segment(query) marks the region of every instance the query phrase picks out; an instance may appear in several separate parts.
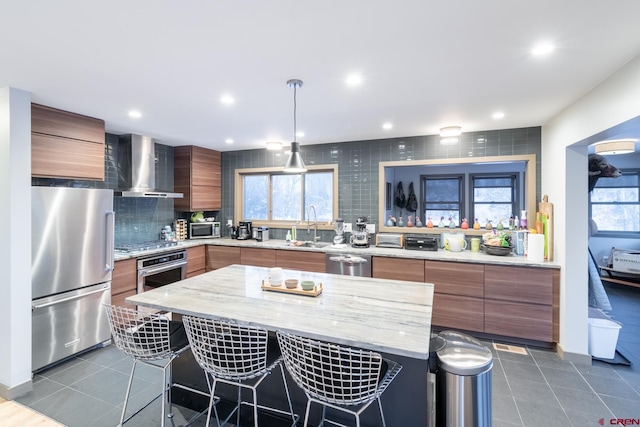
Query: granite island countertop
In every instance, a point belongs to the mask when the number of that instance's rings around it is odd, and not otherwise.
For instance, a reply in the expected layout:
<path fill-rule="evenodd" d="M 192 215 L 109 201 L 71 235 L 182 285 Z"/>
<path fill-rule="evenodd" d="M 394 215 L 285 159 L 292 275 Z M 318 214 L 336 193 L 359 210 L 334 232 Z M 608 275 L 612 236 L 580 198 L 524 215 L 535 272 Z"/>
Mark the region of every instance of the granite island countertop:
<path fill-rule="evenodd" d="M 251 266 L 232 265 L 126 298 L 128 303 L 180 314 L 222 319 L 232 319 L 243 325 L 257 325 L 270 330 L 281 330 L 317 339 L 423 360 L 428 360 L 434 285 L 427 283 L 346 276 L 290 270 L 283 270 L 283 277 L 314 281 L 322 284 L 323 292 L 317 297 L 268 291 L 261 288 L 262 280 L 268 280 L 269 268 Z"/>
<path fill-rule="evenodd" d="M 201 239 L 180 241 L 177 246 L 166 248 L 130 253 L 115 253 L 115 261 L 131 258 L 136 258 L 158 253 L 173 251 L 177 249 L 206 245 L 227 246 L 257 248 L 280 250 L 328 253 L 344 253 L 388 257 L 460 262 L 546 268 L 560 269 L 560 264 L 553 261 L 538 262 L 529 260 L 525 257 L 513 255 L 501 256 L 489 255 L 483 252 L 474 253 L 469 250 L 458 252 L 452 252 L 441 249 L 437 251 L 407 250 L 400 248 L 388 248 L 371 246 L 367 248 L 354 248 L 348 245 L 344 248 L 336 248 L 331 245 L 319 247 L 293 247 L 283 240 L 269 240 L 265 242 L 258 242 L 254 240 L 239 240 L 227 238 L 216 238 L 214 239 Z"/>

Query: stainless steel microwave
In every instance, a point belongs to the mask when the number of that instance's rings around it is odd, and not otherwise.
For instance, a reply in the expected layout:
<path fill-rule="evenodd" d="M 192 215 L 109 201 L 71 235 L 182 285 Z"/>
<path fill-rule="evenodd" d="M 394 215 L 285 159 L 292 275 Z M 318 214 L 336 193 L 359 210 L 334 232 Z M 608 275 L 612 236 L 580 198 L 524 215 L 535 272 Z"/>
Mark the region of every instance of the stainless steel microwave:
<path fill-rule="evenodd" d="M 220 222 L 199 222 L 195 223 L 189 223 L 189 238 L 192 239 L 217 238 L 221 236 L 221 228 Z"/>

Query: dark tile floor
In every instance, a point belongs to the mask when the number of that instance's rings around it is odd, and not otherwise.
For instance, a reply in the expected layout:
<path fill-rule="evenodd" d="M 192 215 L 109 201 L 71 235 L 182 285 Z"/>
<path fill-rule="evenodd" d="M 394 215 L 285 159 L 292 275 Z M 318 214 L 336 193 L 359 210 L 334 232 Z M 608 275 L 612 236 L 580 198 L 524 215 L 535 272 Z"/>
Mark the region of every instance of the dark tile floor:
<path fill-rule="evenodd" d="M 624 324 L 619 336 L 618 347 L 632 362 L 632 366 L 612 365 L 595 360 L 590 366 L 561 361 L 554 352 L 527 347 L 528 355 L 523 355 L 494 350 L 493 385 L 493 426 L 546 426 L 598 426 L 601 417 L 608 426 L 612 418 L 629 418 L 640 419 L 640 289 L 606 284 L 613 308 L 612 316 Z M 70 427 L 101 426 L 115 426 L 118 422 L 131 364 L 130 360 L 111 345 L 79 356 L 67 362 L 36 375 L 34 379 L 34 390 L 17 401 Z M 140 405 L 160 391 L 160 371 L 142 367 L 133 387 L 133 405 Z M 124 426 L 159 426 L 160 407 L 157 400 Z M 191 410 L 175 406 L 175 426 L 181 426 L 194 414 Z M 204 426 L 203 416 L 193 425 Z"/>

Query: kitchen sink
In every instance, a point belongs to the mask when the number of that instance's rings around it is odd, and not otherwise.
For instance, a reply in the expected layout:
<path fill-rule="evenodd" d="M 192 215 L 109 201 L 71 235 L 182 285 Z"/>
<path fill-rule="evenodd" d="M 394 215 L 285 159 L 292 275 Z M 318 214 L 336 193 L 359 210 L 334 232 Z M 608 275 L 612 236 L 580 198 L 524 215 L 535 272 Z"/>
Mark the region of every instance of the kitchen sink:
<path fill-rule="evenodd" d="M 330 243 L 326 242 L 317 242 L 315 243 L 311 241 L 304 241 L 301 245 L 299 241 L 297 244 L 290 244 L 291 247 L 297 247 L 316 248 L 321 248 L 325 247 L 330 246 Z"/>

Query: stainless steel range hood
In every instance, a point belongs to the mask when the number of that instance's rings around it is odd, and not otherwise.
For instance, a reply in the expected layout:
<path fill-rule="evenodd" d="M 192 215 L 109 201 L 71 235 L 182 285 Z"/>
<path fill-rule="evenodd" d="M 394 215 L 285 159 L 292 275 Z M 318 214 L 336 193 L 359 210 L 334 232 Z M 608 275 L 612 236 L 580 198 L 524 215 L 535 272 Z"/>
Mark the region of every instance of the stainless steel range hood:
<path fill-rule="evenodd" d="M 118 187 L 122 189 L 114 192 L 115 196 L 128 197 L 169 198 L 183 198 L 183 194 L 160 190 L 155 187 L 155 143 L 151 137 L 132 134 L 119 136 L 117 173 L 118 175 Z"/>

